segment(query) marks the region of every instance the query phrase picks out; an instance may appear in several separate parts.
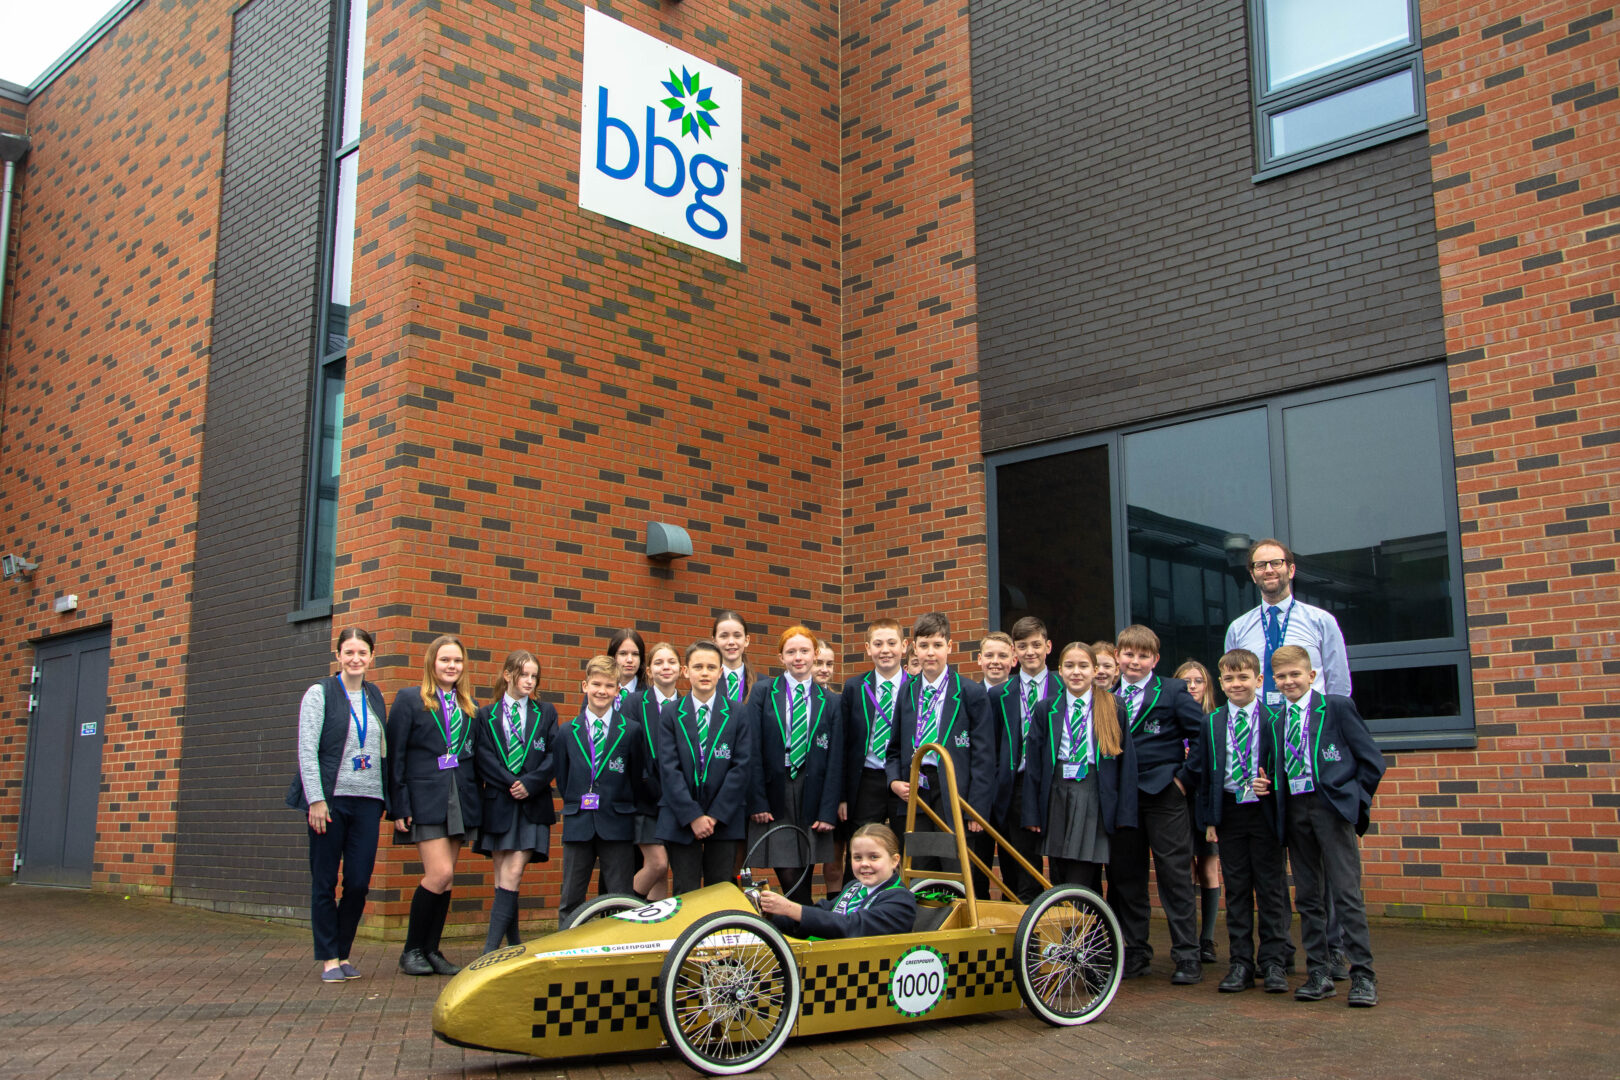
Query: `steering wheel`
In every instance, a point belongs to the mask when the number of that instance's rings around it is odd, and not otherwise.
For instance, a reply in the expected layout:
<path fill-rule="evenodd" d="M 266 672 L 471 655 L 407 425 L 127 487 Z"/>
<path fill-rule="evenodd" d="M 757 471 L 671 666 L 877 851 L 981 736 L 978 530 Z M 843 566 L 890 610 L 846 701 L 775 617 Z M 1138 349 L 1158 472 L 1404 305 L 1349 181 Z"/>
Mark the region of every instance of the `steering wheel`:
<path fill-rule="evenodd" d="M 792 830 L 799 839 L 804 865 L 800 875 L 784 892 L 791 893 L 797 890 L 813 871 L 812 859 L 813 853 L 812 842 L 808 832 L 802 827 L 792 823 L 781 823 L 772 826 L 759 836 L 746 852 L 743 861 L 743 874 L 749 875 L 745 881 L 740 874 L 737 883 L 758 912 L 759 908 L 758 894 L 765 886 L 765 882 L 753 878 L 751 868 L 754 854 L 767 839 L 778 831 Z"/>

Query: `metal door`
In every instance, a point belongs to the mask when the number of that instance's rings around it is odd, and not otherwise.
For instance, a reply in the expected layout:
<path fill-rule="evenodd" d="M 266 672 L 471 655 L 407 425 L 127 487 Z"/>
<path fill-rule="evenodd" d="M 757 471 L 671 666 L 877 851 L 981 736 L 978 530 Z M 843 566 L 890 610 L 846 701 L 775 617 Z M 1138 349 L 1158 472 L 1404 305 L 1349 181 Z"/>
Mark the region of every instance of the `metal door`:
<path fill-rule="evenodd" d="M 85 887 L 90 886 L 96 834 L 110 654 L 110 629 L 45 641 L 36 647 L 35 665 L 39 673 L 27 747 L 27 763 L 17 881 L 28 884 Z"/>

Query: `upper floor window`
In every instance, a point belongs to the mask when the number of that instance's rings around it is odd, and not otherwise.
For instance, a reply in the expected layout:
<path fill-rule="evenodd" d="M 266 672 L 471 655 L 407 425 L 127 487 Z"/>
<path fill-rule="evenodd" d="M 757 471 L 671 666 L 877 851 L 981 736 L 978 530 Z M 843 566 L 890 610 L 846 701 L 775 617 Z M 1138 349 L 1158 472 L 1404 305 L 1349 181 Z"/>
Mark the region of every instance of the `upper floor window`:
<path fill-rule="evenodd" d="M 1249 0 L 1258 178 L 1276 175 L 1426 129 L 1420 34 L 1416 0 Z"/>

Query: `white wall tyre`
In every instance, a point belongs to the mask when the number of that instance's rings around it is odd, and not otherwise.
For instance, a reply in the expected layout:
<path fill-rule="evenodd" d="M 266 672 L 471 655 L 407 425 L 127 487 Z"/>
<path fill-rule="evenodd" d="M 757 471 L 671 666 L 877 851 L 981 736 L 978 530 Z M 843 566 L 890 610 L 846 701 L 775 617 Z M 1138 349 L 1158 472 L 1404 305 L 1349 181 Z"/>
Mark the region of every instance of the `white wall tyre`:
<path fill-rule="evenodd" d="M 778 930 L 761 917 L 739 912 L 720 912 L 704 917 L 681 934 L 665 957 L 658 984 L 659 1019 L 668 1042 L 696 1069 L 714 1075 L 732 1075 L 749 1072 L 771 1059 L 791 1034 L 799 1014 L 803 984 L 791 948 Z"/>
<path fill-rule="evenodd" d="M 565 925 L 559 925 L 559 930 L 570 929 L 590 920 L 601 918 L 621 912 L 642 908 L 648 905 L 648 901 L 633 894 L 606 894 L 588 901 L 576 908 Z"/>
<path fill-rule="evenodd" d="M 1016 933 L 1013 960 L 1017 985 L 1024 1002 L 1033 1013 L 1051 1025 L 1074 1026 L 1091 1022 L 1109 1006 L 1122 981 L 1124 964 L 1123 935 L 1114 913 L 1093 890 L 1066 884 L 1044 891 L 1028 906 Z"/>

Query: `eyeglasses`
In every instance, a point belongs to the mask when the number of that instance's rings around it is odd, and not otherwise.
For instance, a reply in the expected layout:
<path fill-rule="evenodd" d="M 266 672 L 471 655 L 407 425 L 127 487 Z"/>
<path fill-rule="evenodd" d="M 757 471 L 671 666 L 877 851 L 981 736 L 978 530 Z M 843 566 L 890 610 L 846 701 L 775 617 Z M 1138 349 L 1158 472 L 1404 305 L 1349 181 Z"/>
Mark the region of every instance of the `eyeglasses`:
<path fill-rule="evenodd" d="M 1261 560 L 1254 561 L 1250 565 L 1253 570 L 1281 569 L 1289 565 L 1289 560 L 1280 558 L 1279 559 Z"/>

